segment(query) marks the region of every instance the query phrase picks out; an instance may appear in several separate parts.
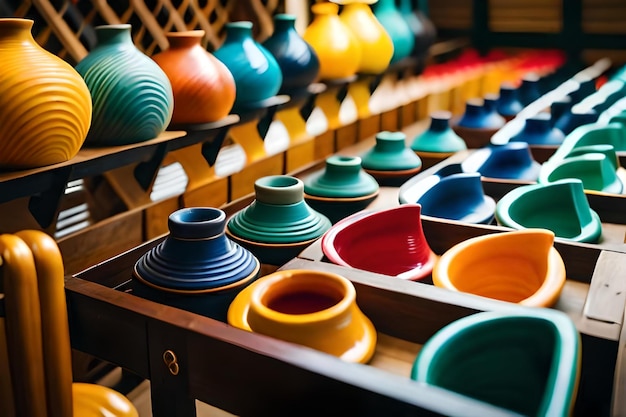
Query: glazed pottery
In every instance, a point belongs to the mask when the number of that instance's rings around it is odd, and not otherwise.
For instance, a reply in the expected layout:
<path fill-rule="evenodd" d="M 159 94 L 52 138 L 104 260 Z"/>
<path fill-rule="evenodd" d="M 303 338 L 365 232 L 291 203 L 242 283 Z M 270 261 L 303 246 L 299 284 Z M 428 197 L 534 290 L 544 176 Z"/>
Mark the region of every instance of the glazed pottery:
<path fill-rule="evenodd" d="M 134 265 L 134 276 L 138 282 L 133 288 L 137 295 L 158 301 L 220 320 L 225 321 L 228 306 L 236 294 L 256 279 L 260 270 L 260 263 L 252 253 L 235 242 L 231 241 L 225 234 L 226 216 L 222 210 L 209 207 L 192 207 L 180 209 L 171 214 L 168 219 L 169 233 L 165 239 L 149 250 Z"/>
<path fill-rule="evenodd" d="M 485 108 L 484 99 L 471 99 L 466 102 L 465 112 L 462 115 L 451 122 L 452 128 L 465 142 L 468 148 L 474 149 L 482 147 L 488 144 L 491 138 L 505 123 L 504 118 L 491 108 L 489 110 Z"/>
<path fill-rule="evenodd" d="M 431 121 L 428 129 L 414 138 L 410 146 L 412 150 L 419 154 L 421 152 L 451 154 L 468 148 L 463 139 L 454 132 L 450 126 L 451 112 L 447 111 L 437 111 L 430 114 Z"/>
<path fill-rule="evenodd" d="M 550 112 L 552 125 L 556 126 L 561 117 L 570 112 L 573 105 L 572 98 L 568 95 L 552 102 L 550 106 Z"/>
<path fill-rule="evenodd" d="M 327 217 L 311 208 L 304 199 L 304 184 L 300 179 L 287 175 L 275 175 L 260 178 L 254 183 L 255 199 L 251 204 L 234 214 L 228 221 L 226 233 L 234 240 L 250 250 L 262 263 L 272 265 L 281 265 L 296 256 L 306 247 L 319 238 L 330 228 L 331 222 Z"/>
<path fill-rule="evenodd" d="M 315 210 L 327 216 L 333 224 L 343 218 L 367 207 L 379 195 L 379 185 L 375 178 L 365 172 L 361 166 L 361 158 L 356 156 L 333 155 L 326 159 L 324 168 L 315 172 L 303 179 L 304 185 L 305 201 Z"/>
<path fill-rule="evenodd" d="M 515 85 L 508 83 L 502 83 L 500 87 L 498 100 L 497 101 L 496 108 L 497 112 L 507 120 L 510 120 L 516 116 L 524 107 L 519 98 L 518 89 Z"/>
<path fill-rule="evenodd" d="M 96 46 L 75 67 L 84 79 L 90 90 L 93 103 L 93 120 L 84 146 L 105 146 L 122 145 L 141 142 L 155 138 L 165 130 L 169 124 L 173 113 L 173 93 L 171 84 L 166 74 L 154 61 L 138 49 L 133 43 L 130 24 L 96 26 L 95 30 L 97 41 Z"/>
<path fill-rule="evenodd" d="M 415 47 L 415 36 L 405 18 L 397 7 L 394 0 L 379 0 L 373 4 L 372 9 L 375 16 L 392 40 L 393 46 L 393 53 L 390 64 L 400 61 L 410 56 Z"/>
<path fill-rule="evenodd" d="M 581 180 L 585 190 L 589 190 L 600 191 L 608 193 L 619 194 L 623 192 L 623 183 L 618 177 L 615 165 L 617 158 L 613 148 L 609 145 L 595 145 L 583 153 L 571 155 L 564 159 L 543 165 L 539 178 L 539 182 L 544 184 L 568 178 L 576 178 Z M 586 149 L 580 146 L 577 150 L 582 151 Z"/>
<path fill-rule="evenodd" d="M 554 161 L 563 159 L 570 155 L 576 148 L 600 145 L 611 145 L 616 152 L 621 151 L 626 151 L 626 135 L 624 135 L 624 128 L 622 124 L 617 122 L 612 122 L 607 124 L 591 123 L 580 126 L 566 136 L 561 144 L 549 159 L 550 163 Z"/>
<path fill-rule="evenodd" d="M 411 177 L 421 170 L 422 162 L 419 156 L 410 148 L 406 144 L 406 134 L 400 131 L 393 132 L 387 131 L 383 131 L 376 134 L 375 141 L 375 145 L 361 155 L 363 169 L 377 179 L 379 184 L 386 185 L 397 184 L 402 182 Z"/>
<path fill-rule="evenodd" d="M 434 285 L 454 291 L 462 292 L 533 307 L 551 307 L 557 302 L 566 280 L 566 272 L 562 258 L 554 247 L 554 233 L 545 229 L 529 229 L 508 232 L 488 234 L 465 240 L 444 252 L 438 260 L 433 269 L 432 276 Z"/>
<path fill-rule="evenodd" d="M 540 82 L 540 78 L 535 74 L 531 73 L 527 74 L 523 77 L 518 89 L 518 95 L 519 99 L 523 105 L 525 107 L 536 100 L 541 97 Z"/>
<path fill-rule="evenodd" d="M 203 47 L 201 42 L 206 32 L 202 30 L 179 32 L 170 32 L 166 34 L 169 44 L 169 48 L 152 56 L 153 60 L 158 64 L 168 77 L 172 86 L 174 101 L 173 115 L 171 121 L 172 125 L 208 123 L 222 119 L 228 115 L 234 104 L 236 91 L 234 78 L 226 66 Z"/>
<path fill-rule="evenodd" d="M 338 357 L 348 362 L 367 363 L 373 355 L 375 350 L 377 335 L 373 324 L 362 312 L 357 305 L 355 288 L 349 280 L 337 274 L 321 271 L 296 269 L 298 270 L 283 270 L 264 276 L 239 294 L 232 303 L 228 312 L 228 323 L 236 327 L 309 347 Z"/>
<path fill-rule="evenodd" d="M 320 80 L 342 79 L 354 76 L 359 68 L 362 53 L 360 44 L 348 26 L 338 17 L 339 5 L 330 2 L 314 3 L 310 8 L 314 16 L 312 22 L 308 25 L 303 34 L 303 38 L 313 49 L 318 57 L 320 63 L 319 76 Z"/>
<path fill-rule="evenodd" d="M 249 21 L 238 21 L 225 23 L 226 36 L 222 45 L 214 52 L 214 56 L 226 65 L 234 77 L 236 88 L 236 96 L 232 111 L 238 113 L 262 108 L 267 100 L 275 96 L 280 90 L 283 80 L 283 76 L 279 64 L 270 52 L 253 38 L 252 33 L 253 24 Z"/>
<path fill-rule="evenodd" d="M 88 88 L 81 76 L 65 61 L 41 47 L 32 36 L 33 20 L 16 18 L 0 18 L 0 60 L 2 64 L 0 71 L 0 169 L 19 169 L 40 167 L 67 161 L 75 156 L 85 141 L 92 117 L 91 97 Z"/>
<path fill-rule="evenodd" d="M 563 141 L 565 137 L 562 131 L 553 126 L 550 113 L 544 112 L 540 112 L 535 115 L 525 119 L 523 128 L 517 134 L 510 138 L 511 141 L 522 141 L 532 145 L 560 145 Z"/>
<path fill-rule="evenodd" d="M 428 216 L 478 224 L 490 224 L 494 217 L 496 204 L 492 197 L 485 195 L 481 180 L 481 174 L 477 172 L 447 172 L 443 171 L 424 178 L 414 177 L 401 186 L 399 192 L 399 200 L 401 204 L 416 203 L 422 205 L 421 214 Z"/>
<path fill-rule="evenodd" d="M 389 67 L 394 51 L 394 45 L 391 38 L 383 26 L 375 16 L 369 4 L 371 1 L 366 2 L 362 0 L 335 0 L 335 2 L 343 5 L 342 9 L 339 14 L 340 19 L 342 20 L 355 36 L 360 46 L 361 52 L 359 66 L 357 72 L 365 74 L 379 74 Z"/>
<path fill-rule="evenodd" d="M 572 108 L 561 116 L 554 124 L 554 126 L 563 132 L 567 136 L 574 130 L 578 127 L 584 125 L 593 123 L 597 121 L 599 116 L 598 113 L 593 110 L 588 110 L 581 112 L 576 111 Z"/>
<path fill-rule="evenodd" d="M 296 16 L 287 14 L 276 14 L 273 19 L 274 23 L 274 30 L 271 36 L 262 43 L 262 44 L 275 58 L 281 70 L 283 78 L 281 87 L 278 93 L 293 96 L 299 96 L 306 92 L 308 86 L 317 79 L 320 71 L 320 63 L 316 53 L 311 45 L 306 42 L 295 29 L 295 24 Z"/>
<path fill-rule="evenodd" d="M 538 179 L 541 167 L 541 164 L 534 159 L 528 143 L 512 141 L 501 145 L 490 145 L 476 150 L 461 163 L 464 172 L 479 172 L 483 177 L 529 181 L 535 182 Z"/>
<path fill-rule="evenodd" d="M 580 335 L 575 325 L 567 315 L 557 310 L 529 308 L 522 311 L 500 311 L 480 312 L 453 321 L 436 332 L 422 347 L 413 365 L 410 376 L 413 380 L 432 385 L 495 405 L 521 415 L 566 417 L 572 415 L 578 390 L 582 356 Z"/>
<path fill-rule="evenodd" d="M 520 186 L 505 194 L 498 202 L 496 206 L 496 220 L 501 225 L 515 229 L 536 228 L 543 228 L 553 231 L 557 237 L 578 242 L 597 243 L 601 237 L 602 231 L 602 225 L 598 214 L 590 208 L 581 179 L 564 179 L 545 184 L 532 184 Z"/>
<path fill-rule="evenodd" d="M 431 249 L 424 235 L 421 220 L 421 206 L 417 204 L 405 204 L 387 209 L 356 213 L 336 223 L 322 238 L 321 243 L 324 255 L 331 262 L 335 264 L 382 274 L 401 279 L 417 281 L 429 278 L 437 256 Z"/>
<path fill-rule="evenodd" d="M 415 39 L 412 54 L 422 61 L 426 58 L 431 46 L 435 43 L 437 36 L 437 31 L 433 23 L 429 17 L 428 6 L 428 2 L 423 0 L 417 0 L 417 6 L 413 0 L 400 0 L 399 9 L 409 26 Z"/>

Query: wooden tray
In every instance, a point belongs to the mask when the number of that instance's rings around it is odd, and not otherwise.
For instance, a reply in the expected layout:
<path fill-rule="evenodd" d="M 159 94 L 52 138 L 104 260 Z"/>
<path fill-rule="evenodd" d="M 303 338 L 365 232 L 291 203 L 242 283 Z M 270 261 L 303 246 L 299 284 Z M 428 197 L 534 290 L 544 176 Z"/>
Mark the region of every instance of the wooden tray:
<path fill-rule="evenodd" d="M 422 344 L 439 329 L 454 320 L 479 311 L 523 308 L 516 305 L 471 295 L 451 292 L 428 284 L 399 280 L 386 276 L 334 265 L 324 261 L 318 240 L 282 269 L 305 268 L 333 271 L 348 277 L 356 287 L 359 306 L 371 318 L 380 335 L 373 361 L 366 365 L 348 363 L 330 355 L 261 335 L 240 330 L 218 321 L 144 299 L 121 290 L 131 278 L 132 266 L 141 255 L 160 241 L 160 237 L 66 279 L 73 347 L 119 366 L 150 381 L 153 416 L 195 416 L 195 399 L 236 415 L 430 415 L 471 416 L 511 415 L 509 412 L 439 388 L 419 384 L 409 379 L 410 368 Z M 622 380 L 622 327 L 626 290 L 617 275 L 626 268 L 626 253 L 604 249 L 596 245 L 557 242 L 557 247 L 567 265 L 568 281 L 556 308 L 565 312 L 573 319 L 581 333 L 583 346 L 582 373 L 574 415 L 587 416 L 625 415 L 626 407 L 620 395 L 625 386 Z M 437 254 L 468 237 L 507 230 L 496 226 L 476 226 L 424 217 L 424 234 Z M 397 205 L 397 188 L 385 188 L 369 208 L 373 209 Z M 245 199 L 224 209 L 230 215 L 250 201 Z M 166 351 L 175 356 L 175 367 L 171 359 L 164 361 Z"/>

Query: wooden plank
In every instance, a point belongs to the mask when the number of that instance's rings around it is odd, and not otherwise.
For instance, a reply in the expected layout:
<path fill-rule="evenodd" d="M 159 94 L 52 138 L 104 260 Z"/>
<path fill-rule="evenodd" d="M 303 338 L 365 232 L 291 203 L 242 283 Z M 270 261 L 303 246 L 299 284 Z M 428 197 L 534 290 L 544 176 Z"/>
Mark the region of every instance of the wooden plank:
<path fill-rule="evenodd" d="M 622 253 L 606 251 L 602 251 L 599 257 L 592 277 L 584 313 L 586 317 L 597 320 L 612 323 L 623 324 L 624 309 L 626 308 L 626 280 L 624 280 L 624 274 L 626 270 L 626 254 Z"/>

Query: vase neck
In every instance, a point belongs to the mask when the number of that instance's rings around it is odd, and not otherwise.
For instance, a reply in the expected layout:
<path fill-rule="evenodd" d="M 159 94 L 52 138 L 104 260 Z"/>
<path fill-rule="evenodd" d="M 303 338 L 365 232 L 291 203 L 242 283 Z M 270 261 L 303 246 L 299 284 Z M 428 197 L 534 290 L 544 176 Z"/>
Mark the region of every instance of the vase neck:
<path fill-rule="evenodd" d="M 326 172 L 329 176 L 333 176 L 352 177 L 358 176 L 361 169 L 361 157 L 341 156 L 335 156 L 329 157 L 326 161 Z"/>
<path fill-rule="evenodd" d="M 450 128 L 449 123 L 451 117 L 451 113 L 447 111 L 439 111 L 431 113 L 431 122 L 429 130 L 432 132 L 444 132 Z"/>
<path fill-rule="evenodd" d="M 239 42 L 243 40 L 252 38 L 252 30 L 253 24 L 249 21 L 239 21 L 237 22 L 230 22 L 225 25 L 226 31 L 226 42 L 234 41 L 235 42 Z"/>
<path fill-rule="evenodd" d="M 166 36 L 169 42 L 169 48 L 184 48 L 191 47 L 196 45 L 200 45 L 206 31 L 200 30 L 195 31 L 177 32 L 168 33 Z"/>
<path fill-rule="evenodd" d="M 276 175 L 259 178 L 254 185 L 256 201 L 268 204 L 282 205 L 298 203 L 304 199 L 304 186 L 302 181 L 294 177 L 286 175 Z"/>
<path fill-rule="evenodd" d="M 392 132 L 385 131 L 379 132 L 376 136 L 376 148 L 383 152 L 396 151 L 402 151 L 405 147 L 405 143 L 406 137 L 403 132 Z"/>
<path fill-rule="evenodd" d="M 127 43 L 131 44 L 133 43 L 131 35 L 131 24 L 119 24 L 117 25 L 108 25 L 96 26 L 95 31 L 98 45 L 123 44 Z"/>
<path fill-rule="evenodd" d="M 8 38 L 21 41 L 26 40 L 33 41 L 32 31 L 31 33 L 34 22 L 33 20 L 16 18 L 2 18 L 0 21 L 0 38 Z"/>
<path fill-rule="evenodd" d="M 290 30 L 295 29 L 295 24 L 296 18 L 294 15 L 286 14 L 278 14 L 274 16 L 274 32 L 286 31 Z"/>

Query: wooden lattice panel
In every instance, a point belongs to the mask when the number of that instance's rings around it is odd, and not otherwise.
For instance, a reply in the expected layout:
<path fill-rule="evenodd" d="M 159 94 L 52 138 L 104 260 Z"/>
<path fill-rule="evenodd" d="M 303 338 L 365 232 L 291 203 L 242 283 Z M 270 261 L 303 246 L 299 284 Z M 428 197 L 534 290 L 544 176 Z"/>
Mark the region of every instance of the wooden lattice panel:
<path fill-rule="evenodd" d="M 626 1 L 622 0 L 583 0 L 582 22 L 583 32 L 593 34 L 626 34 Z"/>
<path fill-rule="evenodd" d="M 527 32 L 556 33 L 561 31 L 562 27 L 562 1 L 568 0 L 489 0 L 489 26 L 492 31 L 497 32 Z"/>
<path fill-rule="evenodd" d="M 148 55 L 153 55 L 165 49 L 169 46 L 165 33 L 188 30 L 201 29 L 206 33 L 204 44 L 211 52 L 222 44 L 224 33 L 224 26 L 228 21 L 245 20 L 253 21 L 257 38 L 264 39 L 273 32 L 272 15 L 280 11 L 280 0 L 92 0 L 0 0 L 0 14 L 5 17 L 25 17 L 35 20 L 33 34 L 40 45 L 74 65 L 78 63 L 95 46 L 96 40 L 94 27 L 101 25 L 127 23 L 131 25 L 133 41 L 138 48 Z"/>

